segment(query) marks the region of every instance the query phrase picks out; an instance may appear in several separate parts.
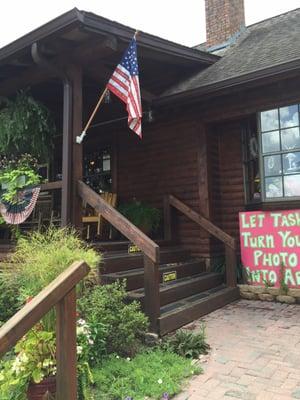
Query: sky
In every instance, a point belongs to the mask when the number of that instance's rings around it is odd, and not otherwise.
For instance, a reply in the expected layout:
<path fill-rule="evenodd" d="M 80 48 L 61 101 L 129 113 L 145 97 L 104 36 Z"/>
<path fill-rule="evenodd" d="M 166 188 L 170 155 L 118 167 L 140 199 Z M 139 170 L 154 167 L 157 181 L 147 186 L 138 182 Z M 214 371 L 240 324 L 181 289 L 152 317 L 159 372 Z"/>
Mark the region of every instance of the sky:
<path fill-rule="evenodd" d="M 205 41 L 205 23 L 204 0 L 153 0 L 149 1 L 137 0 L 76 0 L 52 0 L 48 1 L 26 0 L 1 1 L 1 24 L 0 47 L 5 45 L 74 7 L 84 10 L 93 12 L 102 16 L 122 23 L 136 29 L 144 31 L 187 46 L 193 46 Z M 284 12 L 300 7 L 300 0 L 245 0 L 246 25 L 248 25 Z"/>

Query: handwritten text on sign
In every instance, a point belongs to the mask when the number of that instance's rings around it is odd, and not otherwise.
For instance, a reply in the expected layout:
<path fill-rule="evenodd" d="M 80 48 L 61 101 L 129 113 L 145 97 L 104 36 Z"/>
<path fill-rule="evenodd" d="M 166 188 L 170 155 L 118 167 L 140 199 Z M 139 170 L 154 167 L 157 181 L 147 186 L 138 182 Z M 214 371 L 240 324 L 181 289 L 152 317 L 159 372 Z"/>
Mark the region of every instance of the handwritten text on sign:
<path fill-rule="evenodd" d="M 280 269 L 283 264 L 285 268 L 285 282 L 290 287 L 300 287 L 300 210 L 288 210 L 290 211 L 256 212 L 243 212 L 239 214 L 240 226 L 241 258 L 244 266 L 253 283 L 262 285 L 266 282 L 271 282 L 278 288 L 281 276 Z"/>

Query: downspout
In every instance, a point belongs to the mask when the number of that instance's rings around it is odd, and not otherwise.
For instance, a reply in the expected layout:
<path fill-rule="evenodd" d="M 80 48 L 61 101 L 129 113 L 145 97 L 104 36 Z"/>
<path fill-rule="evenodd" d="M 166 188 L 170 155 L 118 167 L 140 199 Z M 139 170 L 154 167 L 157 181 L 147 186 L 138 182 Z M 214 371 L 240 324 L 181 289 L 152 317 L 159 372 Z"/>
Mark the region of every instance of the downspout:
<path fill-rule="evenodd" d="M 67 226 L 71 221 L 71 178 L 72 134 L 72 85 L 71 81 L 65 72 L 56 66 L 52 64 L 40 54 L 37 41 L 31 45 L 31 54 L 33 59 L 36 64 L 49 70 L 61 79 L 63 84 L 63 134 L 62 157 L 62 182 L 61 205 L 61 226 Z"/>

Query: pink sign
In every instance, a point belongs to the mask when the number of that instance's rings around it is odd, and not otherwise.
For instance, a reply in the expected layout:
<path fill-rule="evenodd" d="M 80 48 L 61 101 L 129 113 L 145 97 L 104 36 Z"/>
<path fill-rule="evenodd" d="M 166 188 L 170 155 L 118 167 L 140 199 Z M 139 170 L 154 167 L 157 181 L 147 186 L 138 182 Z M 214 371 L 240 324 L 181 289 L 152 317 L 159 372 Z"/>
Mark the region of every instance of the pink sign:
<path fill-rule="evenodd" d="M 255 285 L 273 285 L 276 287 L 280 287 L 280 281 L 282 278 L 288 287 L 300 287 L 300 210 L 289 210 L 287 211 L 272 211 L 268 212 L 260 211 L 239 213 L 240 232 L 241 254 L 242 264 L 246 270 L 249 282 Z"/>

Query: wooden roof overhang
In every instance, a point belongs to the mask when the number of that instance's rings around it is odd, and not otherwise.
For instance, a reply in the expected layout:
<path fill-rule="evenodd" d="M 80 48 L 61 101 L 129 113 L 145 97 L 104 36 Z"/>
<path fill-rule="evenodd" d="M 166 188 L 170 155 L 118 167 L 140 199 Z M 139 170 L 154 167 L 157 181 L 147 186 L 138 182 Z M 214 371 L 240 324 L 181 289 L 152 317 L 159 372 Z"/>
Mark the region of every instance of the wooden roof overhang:
<path fill-rule="evenodd" d="M 300 59 L 297 59 L 290 62 L 279 65 L 275 65 L 269 68 L 255 71 L 251 73 L 220 81 L 193 89 L 183 91 L 169 95 L 161 94 L 155 101 L 155 106 L 182 104 L 188 104 L 196 102 L 206 101 L 210 99 L 244 90 L 250 88 L 257 87 L 266 84 L 279 81 L 283 79 L 290 78 L 300 74 Z"/>
<path fill-rule="evenodd" d="M 11 95 L 16 91 L 29 85 L 33 86 L 57 78 L 54 72 L 46 68 L 36 65 L 32 59 L 31 50 L 32 43 L 38 43 L 40 51 L 55 66 L 63 69 L 72 64 L 82 65 L 85 80 L 105 84 L 117 64 L 134 33 L 134 29 L 88 12 L 73 9 L 6 46 L 0 49 L 0 95 Z M 138 39 L 138 48 L 141 86 L 144 93 L 144 99 L 148 100 L 157 96 L 177 81 L 211 65 L 219 59 L 218 57 L 165 40 L 155 36 L 140 32 Z"/>

